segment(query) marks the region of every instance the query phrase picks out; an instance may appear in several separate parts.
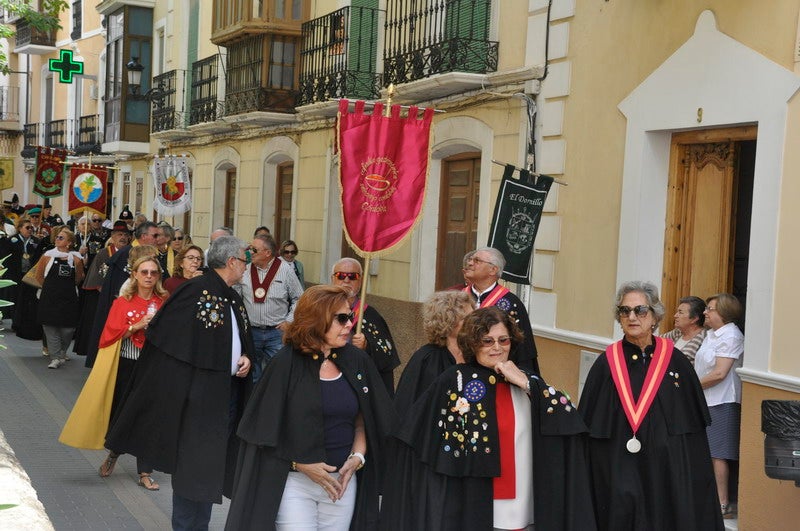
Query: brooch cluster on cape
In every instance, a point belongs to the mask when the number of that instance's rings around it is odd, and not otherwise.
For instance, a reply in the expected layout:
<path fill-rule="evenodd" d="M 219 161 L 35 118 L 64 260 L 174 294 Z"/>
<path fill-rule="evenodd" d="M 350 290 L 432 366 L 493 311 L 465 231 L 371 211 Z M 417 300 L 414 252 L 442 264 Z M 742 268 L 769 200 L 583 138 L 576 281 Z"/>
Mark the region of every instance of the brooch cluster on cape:
<path fill-rule="evenodd" d="M 451 389 L 447 391 L 447 407 L 442 409 L 438 426 L 442 431 L 442 450 L 457 458 L 473 453 L 482 452 L 489 454 L 493 452 L 489 436 L 489 425 L 486 419 L 487 414 L 483 401 L 487 394 L 486 383 L 478 378 L 478 374 L 471 374 L 471 379 L 464 385 L 464 376 L 460 370 L 456 374 L 456 390 Z M 496 381 L 494 376 L 490 376 L 489 382 L 492 386 Z"/>
<path fill-rule="evenodd" d="M 207 290 L 204 290 L 200 298 L 196 304 L 197 308 L 196 319 L 202 322 L 205 328 L 215 328 L 224 326 L 225 322 L 225 306 L 228 302 L 227 298 L 210 295 Z"/>

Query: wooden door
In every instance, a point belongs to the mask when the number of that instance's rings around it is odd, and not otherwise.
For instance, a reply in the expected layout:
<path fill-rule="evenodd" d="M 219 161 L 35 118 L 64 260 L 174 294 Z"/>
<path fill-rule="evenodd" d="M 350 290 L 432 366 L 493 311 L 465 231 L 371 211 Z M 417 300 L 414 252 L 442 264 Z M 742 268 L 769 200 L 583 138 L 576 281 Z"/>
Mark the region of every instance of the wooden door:
<path fill-rule="evenodd" d="M 674 312 L 679 298 L 694 295 L 704 298 L 720 292 L 731 292 L 733 287 L 734 261 L 734 242 L 736 234 L 739 147 L 741 141 L 755 139 L 756 127 L 746 127 L 674 134 L 672 143 L 670 180 L 668 197 L 662 291 L 662 298 L 668 315 Z"/>
<path fill-rule="evenodd" d="M 480 173 L 480 153 L 467 153 L 443 160 L 440 198 L 440 212 L 437 256 L 436 289 L 440 290 L 463 282 L 462 265 L 463 256 L 468 252 L 475 249 L 477 244 L 477 233 Z"/>

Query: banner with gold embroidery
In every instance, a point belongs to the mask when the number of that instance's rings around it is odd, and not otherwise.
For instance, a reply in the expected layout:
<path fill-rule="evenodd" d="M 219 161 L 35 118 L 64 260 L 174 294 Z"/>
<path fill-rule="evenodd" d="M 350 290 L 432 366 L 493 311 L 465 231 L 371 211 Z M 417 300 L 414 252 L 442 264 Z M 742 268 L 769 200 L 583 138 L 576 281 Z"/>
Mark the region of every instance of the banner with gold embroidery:
<path fill-rule="evenodd" d="M 337 144 L 339 156 L 339 175 L 344 231 L 348 242 L 360 256 L 380 256 L 401 244 L 410 233 L 421 213 L 426 185 L 430 152 L 430 129 L 434 110 L 426 108 L 420 117 L 418 107 L 409 107 L 407 117 L 400 117 L 400 106 L 393 105 L 389 116 L 383 116 L 383 104 L 376 103 L 371 114 L 364 114 L 365 101 L 356 101 L 354 112 L 349 112 L 349 100 L 340 100 L 337 127 Z"/>
<path fill-rule="evenodd" d="M 14 159 L 10 157 L 0 157 L 0 190 L 5 190 L 14 186 Z"/>
<path fill-rule="evenodd" d="M 108 171 L 105 166 L 84 165 L 72 165 L 69 171 L 70 177 L 68 199 L 68 211 L 70 215 L 90 211 L 105 217 Z"/>
<path fill-rule="evenodd" d="M 155 156 L 153 164 L 153 173 L 156 192 L 153 208 L 162 215 L 180 215 L 191 209 L 191 187 L 188 167 L 185 156 L 170 156 L 163 157 Z"/>
<path fill-rule="evenodd" d="M 67 155 L 67 151 L 63 149 L 57 149 L 39 146 L 36 153 L 35 176 L 33 188 L 33 193 L 43 198 L 49 198 L 59 196 L 63 194 L 63 180 L 64 162 Z"/>

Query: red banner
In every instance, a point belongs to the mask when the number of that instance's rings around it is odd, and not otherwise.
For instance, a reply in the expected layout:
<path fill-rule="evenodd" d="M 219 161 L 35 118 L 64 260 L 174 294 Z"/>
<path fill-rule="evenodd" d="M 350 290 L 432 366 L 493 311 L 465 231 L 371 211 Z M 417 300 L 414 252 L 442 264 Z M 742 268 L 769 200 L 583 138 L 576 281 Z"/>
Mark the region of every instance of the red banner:
<path fill-rule="evenodd" d="M 70 184 L 68 198 L 68 211 L 70 215 L 84 212 L 88 210 L 105 216 L 106 210 L 107 177 L 108 171 L 104 166 L 95 166 L 75 165 L 70 168 Z"/>
<path fill-rule="evenodd" d="M 44 147 L 37 147 L 35 174 L 33 193 L 43 198 L 49 198 L 62 195 L 63 191 L 63 180 L 64 162 L 67 155 L 67 151 L 62 149 L 55 149 Z"/>
<path fill-rule="evenodd" d="M 427 177 L 430 146 L 430 129 L 434 109 L 426 108 L 420 119 L 417 107 L 410 107 L 406 118 L 400 117 L 400 106 L 392 106 L 390 116 L 383 116 L 383 104 L 376 103 L 371 115 L 364 114 L 364 101 L 355 102 L 355 112 L 348 112 L 349 100 L 340 100 L 338 123 L 339 176 L 345 237 L 360 256 L 378 256 L 393 249 L 407 237 L 421 213 Z"/>

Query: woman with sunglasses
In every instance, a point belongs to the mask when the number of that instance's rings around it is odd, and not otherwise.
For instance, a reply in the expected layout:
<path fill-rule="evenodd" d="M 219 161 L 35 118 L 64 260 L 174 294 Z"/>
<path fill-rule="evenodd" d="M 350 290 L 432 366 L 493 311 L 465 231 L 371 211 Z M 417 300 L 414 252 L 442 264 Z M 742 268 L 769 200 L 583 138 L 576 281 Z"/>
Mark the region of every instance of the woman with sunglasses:
<path fill-rule="evenodd" d="M 691 363 L 670 340 L 653 335 L 665 313 L 656 286 L 648 282 L 633 281 L 622 284 L 617 293 L 614 314 L 623 331 L 623 339 L 610 345 L 592 366 L 585 383 L 579 408 L 590 430 L 589 451 L 593 491 L 598 527 L 603 530 L 722 530 L 723 525 L 705 429 L 710 419 L 702 389 Z"/>
<path fill-rule="evenodd" d="M 176 254 L 183 250 L 186 246 L 191 245 L 191 243 L 180 228 L 174 228 L 174 237 L 170 243 L 170 245 Z"/>
<path fill-rule="evenodd" d="M 204 264 L 204 254 L 202 249 L 195 245 L 191 245 L 182 249 L 177 255 L 175 259 L 175 266 L 173 275 L 164 282 L 165 289 L 171 294 L 181 285 L 187 281 L 203 274 L 201 269 Z"/>
<path fill-rule="evenodd" d="M 39 257 L 39 241 L 33 237 L 32 228 L 29 217 L 23 216 L 16 221 L 16 233 L 9 236 L 0 237 L 0 258 L 8 256 L 2 265 L 7 269 L 2 278 L 14 281 L 18 284 L 0 290 L 0 299 L 15 303 L 18 297 L 22 278 L 36 262 Z M 5 314 L 13 316 L 13 312 L 4 311 Z"/>
<path fill-rule="evenodd" d="M 132 264 L 130 280 L 113 303 L 100 338 L 97 358 L 89 376 L 62 431 L 58 441 L 77 448 L 100 449 L 104 447 L 105 436 L 115 413 L 119 408 L 145 341 L 145 330 L 168 295 L 161 284 L 161 267 L 153 255 L 140 257 Z M 159 486 L 151 477 L 152 467 L 137 457 L 138 484 L 148 490 L 159 490 Z M 104 477 L 111 475 L 120 454 L 112 449 L 99 468 L 99 476 Z"/>
<path fill-rule="evenodd" d="M 362 351 L 348 344 L 353 318 L 344 288 L 320 285 L 310 288 L 299 298 L 293 319 L 284 336 L 286 344 L 270 362 L 251 397 L 238 428 L 238 435 L 242 441 L 226 529 L 290 529 L 375 530 L 377 525 L 384 440 L 393 419 L 389 397 L 373 364 Z"/>
<path fill-rule="evenodd" d="M 595 530 L 584 444 L 585 425 L 566 395 L 547 385 L 536 375 L 521 370 L 509 357 L 512 347 L 525 340 L 514 319 L 494 306 L 476 310 L 465 317 L 458 336 L 458 345 L 465 362 L 446 369 L 413 405 L 395 432 L 398 447 L 388 460 L 390 464 L 404 455 L 417 459 L 413 466 L 400 467 L 385 484 L 380 529 L 409 531 L 420 529 L 455 530 L 526 529 L 576 531 Z"/>
<path fill-rule="evenodd" d="M 285 262 L 292 266 L 300 282 L 301 287 L 305 290 L 304 273 L 303 263 L 295 259 L 299 251 L 296 243 L 292 240 L 285 240 L 281 245 L 281 259 Z"/>
<path fill-rule="evenodd" d="M 67 352 L 79 320 L 80 308 L 77 288 L 84 276 L 84 268 L 83 257 L 76 251 L 72 250 L 76 239 L 74 233 L 64 226 L 53 231 L 55 247 L 45 252 L 37 265 L 37 279 L 42 284 L 38 307 L 38 320 L 42 327 L 51 361 L 47 368 L 57 369 L 67 361 Z"/>

